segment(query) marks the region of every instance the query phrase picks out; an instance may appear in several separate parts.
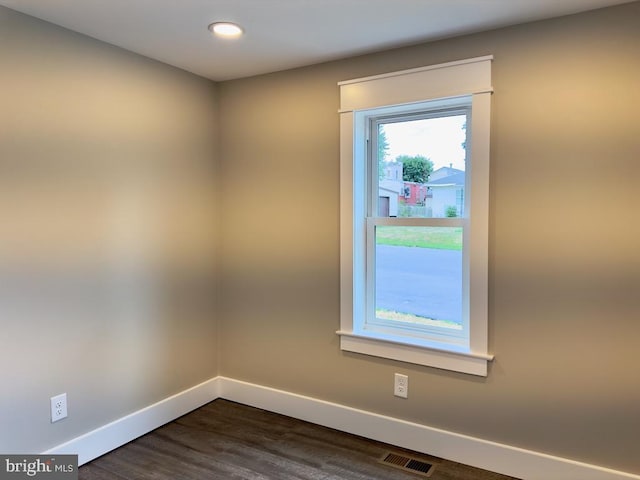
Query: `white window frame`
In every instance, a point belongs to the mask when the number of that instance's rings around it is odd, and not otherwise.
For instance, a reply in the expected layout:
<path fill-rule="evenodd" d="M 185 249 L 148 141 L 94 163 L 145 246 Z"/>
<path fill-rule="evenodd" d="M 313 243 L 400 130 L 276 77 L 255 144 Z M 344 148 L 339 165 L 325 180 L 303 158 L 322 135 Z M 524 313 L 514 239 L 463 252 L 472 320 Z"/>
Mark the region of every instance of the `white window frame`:
<path fill-rule="evenodd" d="M 340 114 L 341 200 L 341 324 L 338 333 L 342 350 L 482 376 L 487 376 L 488 362 L 494 358 L 488 351 L 488 229 L 489 207 L 489 152 L 492 55 L 471 59 L 346 81 L 339 83 L 341 102 Z M 465 194 L 469 215 L 456 221 L 466 222 L 464 230 L 463 279 L 465 292 L 463 310 L 468 315 L 468 334 L 463 343 L 418 339 L 411 335 L 391 335 L 363 328 L 366 308 L 367 288 L 371 288 L 366 272 L 367 258 L 367 229 L 365 192 L 367 187 L 366 168 L 362 168 L 367 161 L 366 132 L 368 119 L 375 115 L 403 113 L 450 107 L 457 105 L 471 105 L 468 145 L 471 161 L 467 166 Z M 430 219 L 428 224 L 436 226 L 440 219 Z"/>

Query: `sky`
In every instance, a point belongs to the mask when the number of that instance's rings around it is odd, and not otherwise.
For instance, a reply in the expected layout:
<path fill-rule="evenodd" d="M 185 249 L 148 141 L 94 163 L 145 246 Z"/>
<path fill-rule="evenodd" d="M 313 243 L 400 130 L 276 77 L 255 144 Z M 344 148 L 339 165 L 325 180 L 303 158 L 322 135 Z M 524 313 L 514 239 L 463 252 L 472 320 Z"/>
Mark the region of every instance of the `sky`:
<path fill-rule="evenodd" d="M 465 151 L 462 147 L 466 134 L 462 127 L 466 120 L 465 116 L 457 116 L 441 117 L 385 124 L 384 128 L 389 146 L 388 155 L 388 160 L 393 161 L 398 155 L 421 155 L 430 159 L 434 164 L 434 170 L 452 164 L 454 168 L 464 170 Z"/>

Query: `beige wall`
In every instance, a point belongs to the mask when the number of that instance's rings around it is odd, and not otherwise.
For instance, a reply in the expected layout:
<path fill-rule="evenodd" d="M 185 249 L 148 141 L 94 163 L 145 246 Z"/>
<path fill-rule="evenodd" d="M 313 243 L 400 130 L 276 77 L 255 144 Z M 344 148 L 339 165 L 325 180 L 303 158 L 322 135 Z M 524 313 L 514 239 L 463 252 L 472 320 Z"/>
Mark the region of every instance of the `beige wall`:
<path fill-rule="evenodd" d="M 218 85 L 0 7 L 0 363 L 0 452 L 42 451 L 218 374 L 274 387 L 441 428 L 640 474 L 637 434 L 640 430 L 639 321 L 639 263 L 636 185 L 640 175 L 638 138 L 640 2 L 618 7 Z M 490 277 L 491 349 L 497 356 L 486 379 L 340 352 L 335 331 L 338 327 L 338 80 L 488 54 L 495 55 L 492 142 Z M 64 391 L 69 395 L 70 418 L 50 425 L 47 399 Z M 410 374 L 410 399 L 392 397 L 392 373 Z"/>
<path fill-rule="evenodd" d="M 520 447 L 639 473 L 640 391 L 639 359 L 640 343 L 640 263 L 637 184 L 640 179 L 640 131 L 637 120 L 640 71 L 640 2 L 623 6 L 243 80 L 220 84 L 222 207 L 221 374 L 227 376 Z M 336 333 L 339 325 L 338 190 L 338 81 L 487 54 L 495 55 L 492 139 L 490 261 L 490 341 L 496 358 L 486 379 L 340 352 Z M 392 396 L 392 373 L 405 372 L 411 377 L 408 401 Z"/>
<path fill-rule="evenodd" d="M 216 182 L 216 85 L 209 81 L 0 7 L 0 366 L 0 452 L 40 452 L 217 375 L 217 364 L 214 268 L 218 217 Z M 49 420 L 49 396 L 67 392 L 70 418 L 52 425 Z"/>

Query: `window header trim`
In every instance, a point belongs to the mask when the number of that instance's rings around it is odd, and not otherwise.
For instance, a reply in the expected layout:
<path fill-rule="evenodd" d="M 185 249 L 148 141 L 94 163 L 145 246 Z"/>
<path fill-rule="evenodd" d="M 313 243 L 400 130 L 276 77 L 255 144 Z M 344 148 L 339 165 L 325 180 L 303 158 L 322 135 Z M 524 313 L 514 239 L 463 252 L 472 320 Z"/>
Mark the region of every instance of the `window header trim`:
<path fill-rule="evenodd" d="M 438 64 L 392 72 L 353 79 L 338 82 L 339 86 L 387 78 L 433 70 L 444 68 L 454 67 L 460 65 L 489 61 L 493 60 L 493 55 L 488 55 L 486 56 L 476 57 L 462 60 L 454 61 Z"/>
<path fill-rule="evenodd" d="M 414 103 L 418 98 L 422 101 L 493 92 L 491 80 L 491 65 L 493 55 L 451 62 L 338 82 L 340 89 L 340 114 L 356 110 Z"/>

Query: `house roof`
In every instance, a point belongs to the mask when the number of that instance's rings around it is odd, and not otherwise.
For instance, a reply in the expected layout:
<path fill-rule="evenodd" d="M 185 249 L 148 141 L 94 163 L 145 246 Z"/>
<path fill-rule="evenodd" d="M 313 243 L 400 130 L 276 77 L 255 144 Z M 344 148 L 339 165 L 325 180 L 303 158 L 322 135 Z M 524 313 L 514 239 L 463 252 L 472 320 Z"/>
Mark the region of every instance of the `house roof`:
<path fill-rule="evenodd" d="M 445 166 L 437 169 L 433 171 L 430 175 L 430 179 L 435 180 L 448 176 L 458 173 L 462 173 L 464 171 L 450 166 Z"/>
<path fill-rule="evenodd" d="M 444 177 L 438 179 L 427 183 L 426 185 L 430 187 L 436 187 L 459 186 L 464 186 L 465 182 L 465 171 L 458 171 L 461 173 L 458 173 Z"/>

